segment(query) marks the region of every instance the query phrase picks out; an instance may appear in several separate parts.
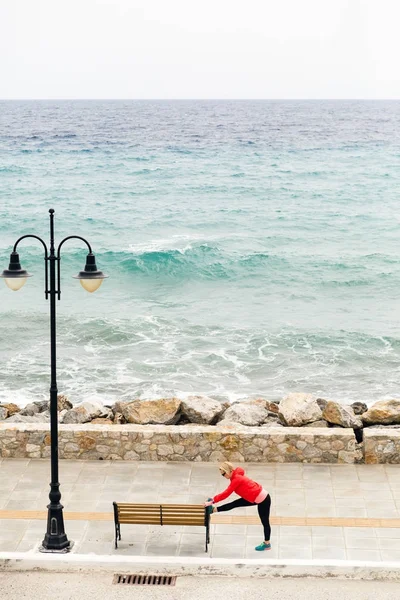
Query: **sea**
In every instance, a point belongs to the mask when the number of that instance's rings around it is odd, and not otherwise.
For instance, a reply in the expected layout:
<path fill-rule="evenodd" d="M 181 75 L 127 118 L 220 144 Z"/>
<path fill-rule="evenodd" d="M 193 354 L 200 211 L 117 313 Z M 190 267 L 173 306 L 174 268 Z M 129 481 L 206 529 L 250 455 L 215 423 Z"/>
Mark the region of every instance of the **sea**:
<path fill-rule="evenodd" d="M 55 208 L 56 246 L 67 236 L 83 236 L 93 248 L 99 268 L 109 275 L 98 291 L 89 295 L 72 276 L 85 267 L 86 243 L 71 238 L 61 249 L 61 300 L 57 302 L 57 388 L 75 403 L 96 398 L 108 404 L 118 400 L 205 395 L 229 401 L 258 397 L 277 400 L 292 392 L 305 392 L 346 403 L 400 397 L 400 101 L 195 101 L 0 101 L 0 272 L 7 267 L 13 243 L 28 233 L 49 241 L 49 208 Z M 0 400 L 23 404 L 48 397 L 50 381 L 49 303 L 44 294 L 44 249 L 37 239 L 25 239 L 18 246 L 22 266 L 34 275 L 18 293 L 0 283 Z"/>

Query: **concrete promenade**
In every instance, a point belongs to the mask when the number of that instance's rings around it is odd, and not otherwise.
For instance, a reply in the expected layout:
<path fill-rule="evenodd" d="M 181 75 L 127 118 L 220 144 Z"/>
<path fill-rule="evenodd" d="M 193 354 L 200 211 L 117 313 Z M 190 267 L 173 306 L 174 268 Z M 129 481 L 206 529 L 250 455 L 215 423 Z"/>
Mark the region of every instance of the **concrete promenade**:
<path fill-rule="evenodd" d="M 122 525 L 122 538 L 118 550 L 114 550 L 113 501 L 180 503 L 200 503 L 226 487 L 216 465 L 208 463 L 184 463 L 101 461 L 64 461 L 60 463 L 60 478 L 66 533 L 74 542 L 73 555 L 129 558 L 174 557 L 175 561 L 187 559 L 252 559 L 361 561 L 400 562 L 400 467 L 396 465 L 350 465 L 256 464 L 243 465 L 248 475 L 263 484 L 272 496 L 272 551 L 258 553 L 253 549 L 263 538 L 255 506 L 214 515 L 212 519 L 211 542 L 208 555 L 204 552 L 205 528 Z M 2 459 L 0 463 L 0 553 L 35 553 L 45 533 L 50 473 L 50 460 Z"/>

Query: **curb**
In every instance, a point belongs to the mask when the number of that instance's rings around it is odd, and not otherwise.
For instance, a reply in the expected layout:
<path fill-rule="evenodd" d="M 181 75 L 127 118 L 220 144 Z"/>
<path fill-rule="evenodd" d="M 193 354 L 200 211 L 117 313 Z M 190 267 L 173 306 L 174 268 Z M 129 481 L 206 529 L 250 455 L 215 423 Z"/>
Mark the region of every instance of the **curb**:
<path fill-rule="evenodd" d="M 400 561 L 386 562 L 333 560 L 261 559 L 240 559 L 186 558 L 170 556 L 162 557 L 124 556 L 113 556 L 89 554 L 42 554 L 33 551 L 24 553 L 12 552 L 0 552 L 0 572 L 13 571 L 54 571 L 67 573 L 74 572 L 96 573 L 101 572 L 109 573 L 162 574 L 189 576 L 205 576 L 209 575 L 235 577 L 284 578 L 335 578 L 359 580 L 385 580 L 400 581 Z"/>

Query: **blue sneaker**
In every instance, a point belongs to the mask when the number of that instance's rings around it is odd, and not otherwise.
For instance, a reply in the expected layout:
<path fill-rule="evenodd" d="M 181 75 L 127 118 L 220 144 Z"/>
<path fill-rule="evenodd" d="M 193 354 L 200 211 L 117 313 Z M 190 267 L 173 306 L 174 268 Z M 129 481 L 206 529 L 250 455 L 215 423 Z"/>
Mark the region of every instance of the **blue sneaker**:
<path fill-rule="evenodd" d="M 271 548 L 271 544 L 269 543 L 262 542 L 261 544 L 255 547 L 255 550 L 258 551 L 270 550 Z"/>
<path fill-rule="evenodd" d="M 207 513 L 207 514 L 211 515 L 212 514 L 214 509 L 214 505 L 212 505 L 214 504 L 210 505 L 206 507 Z M 209 497 L 207 501 L 211 501 L 213 499 Z"/>

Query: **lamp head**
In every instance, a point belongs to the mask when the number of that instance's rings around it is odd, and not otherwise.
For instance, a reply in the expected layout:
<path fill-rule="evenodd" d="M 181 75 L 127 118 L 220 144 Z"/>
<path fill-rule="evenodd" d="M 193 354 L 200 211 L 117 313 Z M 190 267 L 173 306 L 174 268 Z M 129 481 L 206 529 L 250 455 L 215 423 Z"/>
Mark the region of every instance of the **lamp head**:
<path fill-rule="evenodd" d="M 95 256 L 91 253 L 88 253 L 86 260 L 86 264 L 84 270 L 79 272 L 77 276 L 74 276 L 74 278 L 79 279 L 82 286 L 85 290 L 91 293 L 95 291 L 99 288 L 103 281 L 109 275 L 105 275 L 102 271 L 98 271 L 95 260 Z"/>
<path fill-rule="evenodd" d="M 33 276 L 26 271 L 27 270 L 22 269 L 19 260 L 19 254 L 16 252 L 12 252 L 10 255 L 10 259 L 9 268 L 4 270 L 0 276 L 0 278 L 4 278 L 6 284 L 11 290 L 16 291 L 22 288 L 22 287 L 26 282 L 27 278 Z"/>

